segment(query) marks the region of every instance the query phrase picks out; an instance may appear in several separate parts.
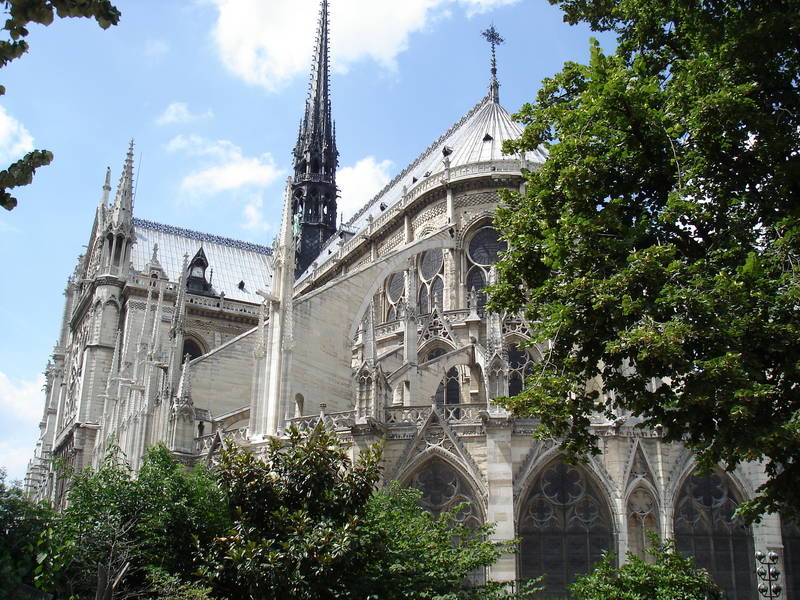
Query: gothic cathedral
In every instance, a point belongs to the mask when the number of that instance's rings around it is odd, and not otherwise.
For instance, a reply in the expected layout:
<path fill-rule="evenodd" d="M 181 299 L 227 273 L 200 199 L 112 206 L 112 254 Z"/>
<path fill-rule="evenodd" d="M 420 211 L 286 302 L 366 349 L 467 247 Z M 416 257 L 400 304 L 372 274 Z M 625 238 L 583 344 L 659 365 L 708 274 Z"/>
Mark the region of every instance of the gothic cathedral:
<path fill-rule="evenodd" d="M 775 551 L 783 558 L 788 600 L 800 600 L 800 530 L 772 514 L 750 528 L 731 517 L 739 502 L 750 497 L 764 478 L 759 464 L 698 476 L 691 452 L 622 416 L 610 423 L 599 416 L 592 426 L 602 437 L 602 453 L 581 467 L 565 463 L 556 444 L 532 439 L 535 422 L 511 416 L 491 399 L 518 392 L 546 348 L 525 346 L 532 326 L 517 315 L 488 313 L 483 287 L 495 277 L 492 265 L 505 246 L 492 224 L 500 188 L 524 189 L 523 170 L 536 170 L 547 158 L 544 150 L 514 156 L 501 153 L 502 143 L 523 131 L 501 104 L 493 50 L 500 37 L 491 29 L 492 69 L 487 93 L 348 221 L 337 225 L 337 151 L 329 88 L 328 0 L 322 0 L 308 97 L 293 156 L 294 174 L 286 185 L 279 238 L 272 248 L 136 218 L 133 213 L 133 144 L 128 152 L 114 197 L 108 172 L 85 252 L 68 281 L 62 326 L 46 372 L 46 395 L 40 437 L 25 482 L 30 496 L 61 502 L 66 489 L 50 467 L 55 457 L 77 467 L 97 464 L 112 441 L 119 444 L 136 470 L 147 446 L 162 441 L 187 465 L 210 459 L 223 440 L 232 439 L 257 451 L 291 424 L 304 429 L 323 421 L 356 453 L 379 440 L 385 442 L 385 479 L 422 489 L 424 506 L 435 514 L 467 499 L 471 504 L 463 519 L 496 523 L 496 539 L 521 539 L 519 554 L 503 556 L 484 576 L 500 581 L 547 574 L 548 597 L 563 597 L 575 574 L 588 571 L 603 551 L 643 553 L 648 529 L 676 540 L 678 550 L 695 556 L 733 600 L 751 600 L 755 595 L 754 550 Z"/>

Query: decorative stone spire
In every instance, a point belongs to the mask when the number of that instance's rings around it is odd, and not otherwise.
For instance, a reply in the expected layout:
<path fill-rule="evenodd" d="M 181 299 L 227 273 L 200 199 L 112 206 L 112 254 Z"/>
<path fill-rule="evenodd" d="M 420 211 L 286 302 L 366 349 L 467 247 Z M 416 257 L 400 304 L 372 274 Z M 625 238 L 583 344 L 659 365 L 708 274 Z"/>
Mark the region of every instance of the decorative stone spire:
<path fill-rule="evenodd" d="M 190 360 L 190 355 L 187 353 L 184 358 L 180 380 L 176 396 L 177 396 L 178 402 L 182 404 L 192 404 L 191 375 L 189 364 Z"/>
<path fill-rule="evenodd" d="M 335 140 L 335 129 L 331 110 L 329 76 L 329 25 L 328 0 L 322 0 L 321 5 L 307 101 L 294 152 L 294 176 L 292 213 L 294 228 L 294 240 L 297 247 L 297 265 L 296 276 L 302 273 L 320 253 L 323 245 L 336 230 L 337 195 L 335 175 L 338 164 L 338 153 Z"/>
<path fill-rule="evenodd" d="M 133 199 L 133 168 L 134 142 L 133 138 L 130 142 L 129 148 L 120 178 L 112 210 L 112 216 L 111 221 L 112 225 L 115 229 L 130 228 L 132 219 Z"/>
<path fill-rule="evenodd" d="M 499 103 L 499 89 L 500 85 L 497 79 L 496 50 L 496 46 L 501 44 L 505 41 L 492 25 L 492 26 L 482 32 L 483 37 L 490 43 L 491 49 L 491 75 L 489 89 L 490 100 L 495 103 Z"/>
<path fill-rule="evenodd" d="M 104 213 L 108 206 L 108 202 L 109 196 L 111 189 L 111 171 L 110 167 L 107 167 L 105 177 L 104 184 L 102 188 L 103 191 L 101 197 L 100 208 L 101 206 Z"/>

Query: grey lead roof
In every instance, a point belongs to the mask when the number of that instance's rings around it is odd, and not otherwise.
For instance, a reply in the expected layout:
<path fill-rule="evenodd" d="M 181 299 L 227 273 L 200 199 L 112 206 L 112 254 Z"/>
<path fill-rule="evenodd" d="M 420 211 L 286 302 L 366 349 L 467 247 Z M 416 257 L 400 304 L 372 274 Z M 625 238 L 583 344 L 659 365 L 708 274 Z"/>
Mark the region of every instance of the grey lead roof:
<path fill-rule="evenodd" d="M 213 293 L 217 295 L 224 291 L 226 298 L 258 303 L 263 299 L 256 294 L 256 290 L 269 290 L 272 285 L 273 260 L 271 248 L 264 246 L 141 219 L 133 218 L 136 239 L 131 258 L 135 271 L 144 271 L 152 256 L 154 244 L 158 244 L 158 260 L 167 277 L 172 281 L 179 281 L 185 254 L 190 260 L 202 246 L 209 264 L 206 276 L 211 278 Z M 239 281 L 244 281 L 244 289 L 239 288 Z"/>
<path fill-rule="evenodd" d="M 461 119 L 422 153 L 346 223 L 346 227 L 357 232 L 366 227 L 368 214 L 377 219 L 381 212 L 380 203 L 389 208 L 402 198 L 404 185 L 411 190 L 415 184 L 444 171 L 442 150 L 446 146 L 453 151 L 449 156 L 451 169 L 468 164 L 521 158 L 502 154 L 502 141 L 519 138 L 522 133 L 522 127 L 512 119 L 509 113 L 489 94 L 483 98 Z M 524 158 L 531 163 L 543 163 L 547 155 L 543 149 L 526 153 Z"/>

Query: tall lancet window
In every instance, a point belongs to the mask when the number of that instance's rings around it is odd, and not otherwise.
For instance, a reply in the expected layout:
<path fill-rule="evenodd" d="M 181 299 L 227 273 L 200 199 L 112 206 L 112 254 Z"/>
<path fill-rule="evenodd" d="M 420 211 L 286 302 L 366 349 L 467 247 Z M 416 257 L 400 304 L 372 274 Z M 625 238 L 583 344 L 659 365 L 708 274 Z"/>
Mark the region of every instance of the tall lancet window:
<path fill-rule="evenodd" d="M 469 239 L 467 250 L 467 271 L 465 281 L 466 293 L 471 293 L 473 289 L 477 295 L 478 307 L 486 305 L 487 295 L 482 290 L 487 285 L 489 269 L 493 263 L 497 261 L 500 252 L 505 251 L 507 246 L 505 242 L 499 239 L 499 234 L 493 226 L 486 226 L 477 230 Z"/>
<path fill-rule="evenodd" d="M 403 272 L 399 271 L 392 274 L 386 279 L 384 287 L 386 302 L 386 321 L 392 321 L 402 317 L 401 302 L 404 298 L 405 294 L 405 281 Z"/>
<path fill-rule="evenodd" d="M 546 468 L 537 478 L 524 500 L 519 521 L 519 532 L 522 539 L 520 550 L 520 575 L 524 578 L 546 575 L 544 598 L 564 598 L 569 596 L 567 586 L 572 583 L 577 575 L 590 572 L 605 551 L 614 548 L 613 529 L 608 505 L 598 488 L 583 469 L 557 460 Z"/>
<path fill-rule="evenodd" d="M 519 347 L 516 343 L 512 342 L 508 344 L 509 382 L 509 395 L 513 396 L 519 394 L 523 388 L 525 378 L 531 374 L 533 369 L 534 361 L 529 350 L 524 348 Z"/>
<path fill-rule="evenodd" d="M 438 248 L 424 252 L 420 255 L 418 263 L 419 283 L 418 309 L 420 314 L 427 314 L 431 312 L 434 306 L 438 306 L 441 311 L 443 307 L 444 277 L 443 271 L 444 265 L 442 249 Z"/>
<path fill-rule="evenodd" d="M 730 478 L 720 470 L 708 475 L 695 475 L 688 477 L 682 486 L 675 504 L 674 528 L 677 551 L 694 557 L 698 566 L 708 570 L 717 584 L 723 589 L 730 600 L 749 600 L 755 597 L 753 549 L 752 537 L 749 529 L 734 516 L 740 500 L 732 487 Z"/>
<path fill-rule="evenodd" d="M 446 405 L 461 403 L 461 378 L 458 367 L 453 367 L 448 370 L 436 389 L 433 400 L 437 406 L 442 407 Z M 445 350 L 441 348 L 437 348 L 428 353 L 426 360 L 427 362 L 445 354 Z"/>

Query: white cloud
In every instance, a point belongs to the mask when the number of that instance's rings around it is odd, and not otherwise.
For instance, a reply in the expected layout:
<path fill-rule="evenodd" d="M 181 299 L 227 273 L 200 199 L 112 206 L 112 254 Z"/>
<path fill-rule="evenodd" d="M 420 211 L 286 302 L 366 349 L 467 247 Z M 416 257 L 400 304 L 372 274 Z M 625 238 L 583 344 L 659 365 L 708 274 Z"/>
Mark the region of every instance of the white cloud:
<path fill-rule="evenodd" d="M 360 160 L 353 166 L 343 168 L 337 171 L 337 184 L 340 189 L 341 195 L 338 205 L 338 211 L 345 222 L 360 208 L 386 185 L 390 180 L 389 170 L 392 166 L 392 162 L 388 160 L 377 162 L 374 157 L 369 156 Z"/>
<path fill-rule="evenodd" d="M 198 136 L 188 136 L 178 135 L 166 145 L 168 151 L 176 152 L 180 151 L 191 157 L 199 158 L 203 164 L 199 169 L 192 171 L 181 180 L 181 190 L 194 195 L 208 195 L 249 187 L 266 187 L 284 173 L 277 168 L 271 155 L 268 152 L 255 157 L 244 156 L 240 147 L 227 140 L 212 141 Z"/>
<path fill-rule="evenodd" d="M 224 65 L 234 74 L 250 84 L 259 85 L 270 91 L 278 89 L 296 76 L 307 73 L 315 35 L 318 0 L 296 0 L 290 3 L 283 0 L 213 0 L 219 10 L 213 36 Z M 337 69 L 346 71 L 349 65 L 361 60 L 370 59 L 389 69 L 394 68 L 396 56 L 407 48 L 409 35 L 425 28 L 438 18 L 445 18 L 454 7 L 461 7 L 469 16 L 520 0 L 370 0 L 337 0 L 331 4 L 331 30 L 332 58 Z"/>
<path fill-rule="evenodd" d="M 26 153 L 33 150 L 33 137 L 21 123 L 7 113 L 4 107 L 0 106 L 0 161 L 4 164 L 19 159 Z"/>
<path fill-rule="evenodd" d="M 145 42 L 144 54 L 150 58 L 159 58 L 169 52 L 170 48 L 167 42 L 159 39 L 150 39 Z"/>
<path fill-rule="evenodd" d="M 21 479 L 24 477 L 28 461 L 32 456 L 38 431 L 38 425 L 43 413 L 45 396 L 42 390 L 44 383 L 44 376 L 40 374 L 32 381 L 13 381 L 4 373 L 0 371 L 0 410 L 4 416 L 0 432 L 4 439 L 0 441 L 0 466 L 7 468 L 9 480 Z"/>
<path fill-rule="evenodd" d="M 261 232 L 270 230 L 273 226 L 265 220 L 263 212 L 263 200 L 260 196 L 253 199 L 244 206 L 242 213 L 245 220 L 241 227 L 244 229 Z"/>
<path fill-rule="evenodd" d="M 167 106 L 163 113 L 156 119 L 156 124 L 161 125 L 187 123 L 194 121 L 213 117 L 213 112 L 210 108 L 204 113 L 192 113 L 189 108 L 187 103 L 183 102 L 174 102 Z"/>

